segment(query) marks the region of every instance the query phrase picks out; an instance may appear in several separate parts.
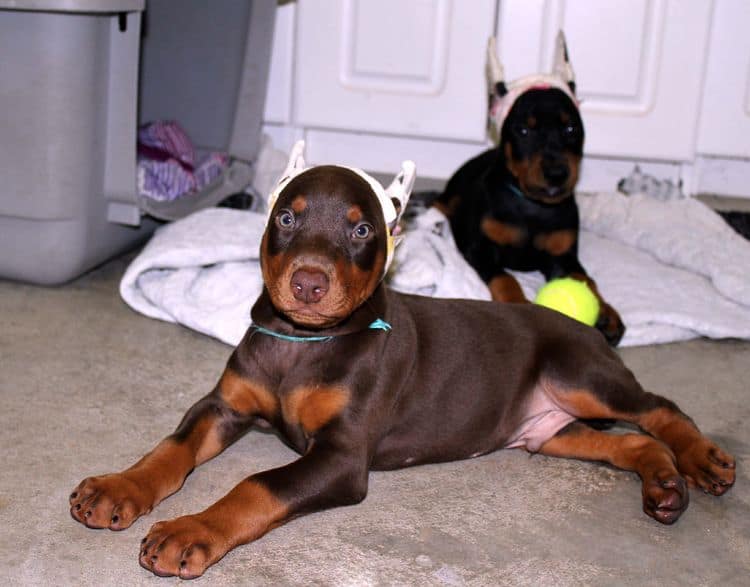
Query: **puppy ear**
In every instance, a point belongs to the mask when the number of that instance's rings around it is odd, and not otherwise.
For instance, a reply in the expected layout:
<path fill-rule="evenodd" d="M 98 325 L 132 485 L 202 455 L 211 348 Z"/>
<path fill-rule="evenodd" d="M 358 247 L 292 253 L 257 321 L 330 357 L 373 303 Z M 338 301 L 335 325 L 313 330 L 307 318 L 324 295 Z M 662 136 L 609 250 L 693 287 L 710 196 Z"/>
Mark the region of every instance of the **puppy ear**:
<path fill-rule="evenodd" d="M 266 205 L 267 214 L 270 214 L 281 191 L 289 181 L 291 177 L 299 173 L 305 169 L 305 163 L 304 156 L 305 144 L 304 140 L 298 140 L 295 144 L 292 149 L 285 169 L 277 181 L 276 185 L 267 198 Z"/>
<path fill-rule="evenodd" d="M 305 162 L 304 158 L 305 144 L 305 140 L 300 140 L 296 142 L 291 151 L 287 165 L 280 179 L 281 182 L 287 177 L 292 175 L 299 171 L 305 169 Z"/>
<path fill-rule="evenodd" d="M 498 57 L 496 45 L 496 38 L 492 36 L 488 39 L 486 62 L 486 73 L 488 84 L 490 97 L 494 96 L 503 97 L 508 91 L 505 81 L 504 69 Z"/>
<path fill-rule="evenodd" d="M 500 129 L 496 128 L 497 124 L 496 115 L 502 108 L 502 102 L 508 91 L 505 81 L 504 69 L 498 57 L 496 46 L 496 38 L 492 35 L 488 40 L 486 58 L 486 73 L 488 85 L 488 103 L 486 129 L 490 136 L 495 140 L 499 140 Z"/>
<path fill-rule="evenodd" d="M 390 199 L 394 206 L 396 214 L 395 219 L 385 219 L 389 225 L 389 229 L 394 230 L 401 215 L 406 208 L 409 199 L 413 188 L 416 176 L 416 166 L 413 161 L 407 160 L 402 163 L 402 167 L 400 171 L 386 190 L 386 196 Z"/>
<path fill-rule="evenodd" d="M 567 83 L 574 95 L 575 94 L 576 86 L 574 71 L 570 62 L 567 46 L 564 33 L 561 29 L 557 34 L 555 52 L 552 73 Z"/>

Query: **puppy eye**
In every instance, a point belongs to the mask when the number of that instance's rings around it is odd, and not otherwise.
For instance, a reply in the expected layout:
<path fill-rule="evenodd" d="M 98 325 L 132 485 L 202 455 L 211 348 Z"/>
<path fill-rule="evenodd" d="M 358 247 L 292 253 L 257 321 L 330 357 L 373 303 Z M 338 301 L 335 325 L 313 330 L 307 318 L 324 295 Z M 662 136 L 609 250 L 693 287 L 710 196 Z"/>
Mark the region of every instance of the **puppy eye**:
<path fill-rule="evenodd" d="M 372 226 L 368 224 L 363 223 L 356 226 L 352 233 L 352 238 L 357 239 L 365 239 L 369 237 L 373 230 L 374 230 Z"/>
<path fill-rule="evenodd" d="M 574 125 L 567 125 L 563 130 L 564 134 L 568 136 L 574 135 L 576 133 L 577 129 Z"/>
<path fill-rule="evenodd" d="M 525 125 L 518 125 L 515 129 L 517 134 L 522 137 L 526 137 L 529 135 L 530 131 L 529 127 Z"/>
<path fill-rule="evenodd" d="M 283 210 L 276 215 L 276 222 L 279 227 L 283 229 L 288 229 L 292 228 L 295 224 L 295 218 L 293 214 L 288 210 Z"/>

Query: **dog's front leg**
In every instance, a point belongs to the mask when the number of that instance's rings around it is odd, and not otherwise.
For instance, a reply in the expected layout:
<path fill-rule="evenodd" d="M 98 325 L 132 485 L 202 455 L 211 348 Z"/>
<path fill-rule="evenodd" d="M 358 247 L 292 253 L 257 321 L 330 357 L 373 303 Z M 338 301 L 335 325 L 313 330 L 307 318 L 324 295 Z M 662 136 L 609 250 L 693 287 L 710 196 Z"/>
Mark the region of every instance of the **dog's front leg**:
<path fill-rule="evenodd" d="M 611 305 L 606 302 L 599 292 L 596 282 L 584 272 L 570 274 L 572 277 L 586 283 L 599 302 L 600 308 L 599 314 L 595 326 L 604 336 L 610 346 L 617 346 L 625 332 L 625 327 L 619 314 Z"/>
<path fill-rule="evenodd" d="M 178 576 L 185 579 L 198 577 L 233 548 L 255 540 L 270 530 L 297 516 L 326 508 L 357 503 L 366 496 L 368 470 L 364 451 L 352 452 L 343 448 L 351 444 L 316 438 L 312 447 L 303 457 L 288 465 L 251 476 L 239 484 L 223 498 L 202 512 L 155 524 L 143 540 L 140 555 L 140 565 L 160 576 Z"/>
<path fill-rule="evenodd" d="M 105 528 L 120 530 L 127 528 L 139 517 L 150 512 L 153 507 L 180 488 L 188 474 L 197 466 L 216 455 L 234 440 L 252 421 L 251 417 L 239 415 L 223 400 L 218 389 L 201 400 L 188 411 L 175 433 L 162 440 L 154 449 L 132 466 L 122 472 L 87 478 L 80 483 L 70 496 L 70 511 L 73 518 L 91 528 Z"/>

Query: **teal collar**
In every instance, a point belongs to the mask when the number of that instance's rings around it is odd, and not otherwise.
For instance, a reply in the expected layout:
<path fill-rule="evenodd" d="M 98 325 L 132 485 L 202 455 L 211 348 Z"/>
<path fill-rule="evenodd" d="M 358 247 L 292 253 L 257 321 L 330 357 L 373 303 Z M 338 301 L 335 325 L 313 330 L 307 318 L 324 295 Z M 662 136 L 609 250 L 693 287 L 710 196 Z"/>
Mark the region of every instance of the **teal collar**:
<path fill-rule="evenodd" d="M 293 342 L 324 342 L 329 341 L 336 337 L 336 335 L 318 336 L 294 336 L 280 333 L 254 324 L 250 326 L 256 331 L 282 340 Z M 378 318 L 371 323 L 368 327 L 368 329 L 388 331 L 392 329 L 391 325 L 382 319 Z"/>
<path fill-rule="evenodd" d="M 516 186 L 510 182 L 508 181 L 505 185 L 513 194 L 521 198 L 525 198 L 525 194 Z"/>

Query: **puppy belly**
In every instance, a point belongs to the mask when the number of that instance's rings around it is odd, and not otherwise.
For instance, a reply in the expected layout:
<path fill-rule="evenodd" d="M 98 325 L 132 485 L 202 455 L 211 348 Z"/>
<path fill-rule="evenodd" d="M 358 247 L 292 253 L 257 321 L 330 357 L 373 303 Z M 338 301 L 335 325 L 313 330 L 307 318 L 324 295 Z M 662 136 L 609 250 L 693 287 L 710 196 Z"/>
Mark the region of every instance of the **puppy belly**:
<path fill-rule="evenodd" d="M 543 444 L 563 428 L 576 419 L 575 417 L 561 409 L 542 391 L 536 390 L 532 395 L 522 420 L 520 424 L 508 438 L 503 448 L 524 448 L 531 452 L 537 452 Z"/>

